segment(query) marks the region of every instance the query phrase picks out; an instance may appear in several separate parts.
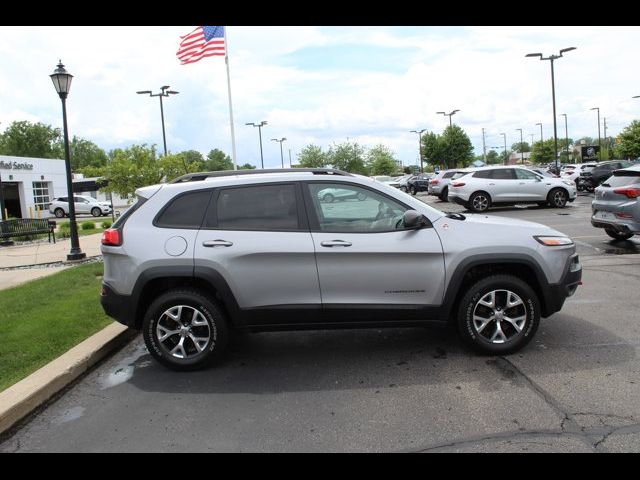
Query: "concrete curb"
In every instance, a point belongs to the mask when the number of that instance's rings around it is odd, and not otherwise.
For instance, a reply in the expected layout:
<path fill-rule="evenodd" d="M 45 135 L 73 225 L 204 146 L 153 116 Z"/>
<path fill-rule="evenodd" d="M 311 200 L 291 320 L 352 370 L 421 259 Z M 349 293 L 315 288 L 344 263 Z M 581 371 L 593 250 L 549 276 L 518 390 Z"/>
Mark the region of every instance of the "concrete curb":
<path fill-rule="evenodd" d="M 17 383 L 0 393 L 0 435 L 6 431 L 80 376 L 93 365 L 110 353 L 122 346 L 135 336 L 137 332 L 117 323 L 113 323 L 74 347 L 64 354 Z"/>

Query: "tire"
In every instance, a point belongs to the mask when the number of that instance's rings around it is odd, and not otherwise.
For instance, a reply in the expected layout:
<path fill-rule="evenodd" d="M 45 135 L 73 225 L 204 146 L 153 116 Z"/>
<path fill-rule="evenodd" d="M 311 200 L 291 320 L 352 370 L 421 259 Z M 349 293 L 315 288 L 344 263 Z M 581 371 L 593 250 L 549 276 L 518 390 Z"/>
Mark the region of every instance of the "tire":
<path fill-rule="evenodd" d="M 400 189 L 402 191 L 406 193 L 407 193 L 407 187 L 405 186 L 401 186 Z"/>
<path fill-rule="evenodd" d="M 91 213 L 93 217 L 98 217 L 102 215 L 102 213 L 101 209 L 97 207 L 93 207 L 91 210 Z"/>
<path fill-rule="evenodd" d="M 446 202 L 448 202 L 448 187 L 445 187 L 441 193 L 439 197 L 441 201 Z"/>
<path fill-rule="evenodd" d="M 54 214 L 56 218 L 63 218 L 65 217 L 65 213 L 63 209 L 61 208 L 57 208 L 54 210 Z"/>
<path fill-rule="evenodd" d="M 326 203 L 332 203 L 335 199 L 335 198 L 332 194 L 328 193 L 324 195 L 322 200 Z"/>
<path fill-rule="evenodd" d="M 362 201 L 366 200 L 367 196 L 364 192 L 358 192 L 358 195 L 357 193 L 356 197 L 358 201 Z"/>
<path fill-rule="evenodd" d="M 568 200 L 568 195 L 567 191 L 561 188 L 553 188 L 549 193 L 547 199 L 549 205 L 555 208 L 564 208 Z"/>
<path fill-rule="evenodd" d="M 612 238 L 616 240 L 627 240 L 630 238 L 635 234 L 631 233 L 625 233 L 617 231 L 611 228 L 605 228 L 605 232 Z"/>
<path fill-rule="evenodd" d="M 491 199 L 488 193 L 482 192 L 474 192 L 470 197 L 468 203 L 468 208 L 472 211 L 478 213 L 482 213 L 486 211 L 491 205 Z"/>
<path fill-rule="evenodd" d="M 229 330 L 226 318 L 221 309 L 201 291 L 190 289 L 177 289 L 166 292 L 153 301 L 147 310 L 143 322 L 143 337 L 150 354 L 162 365 L 175 371 L 188 371 L 200 369 L 210 365 L 222 355 L 229 341 Z M 178 326 L 177 320 L 182 320 L 183 325 Z M 162 339 L 163 331 L 166 336 Z"/>
<path fill-rule="evenodd" d="M 484 278 L 470 287 L 460 302 L 458 309 L 457 325 L 459 333 L 464 341 L 474 349 L 482 354 L 499 355 L 512 353 L 518 351 L 530 342 L 538 328 L 540 319 L 540 310 L 538 297 L 532 288 L 522 280 L 512 275 L 501 274 Z M 489 319 L 497 315 L 502 320 Z M 514 305 L 507 308 L 507 301 Z"/>
<path fill-rule="evenodd" d="M 415 196 L 416 196 L 418 192 L 415 186 L 412 186 L 410 189 L 412 195 Z"/>

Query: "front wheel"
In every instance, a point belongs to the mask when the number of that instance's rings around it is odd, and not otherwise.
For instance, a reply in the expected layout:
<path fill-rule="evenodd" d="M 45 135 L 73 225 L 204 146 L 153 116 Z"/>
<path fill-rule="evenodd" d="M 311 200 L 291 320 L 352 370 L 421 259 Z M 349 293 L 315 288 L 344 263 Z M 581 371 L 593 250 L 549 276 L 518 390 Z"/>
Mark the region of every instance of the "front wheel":
<path fill-rule="evenodd" d="M 100 208 L 96 207 L 93 207 L 91 211 L 92 216 L 97 217 L 101 216 L 102 213 Z"/>
<path fill-rule="evenodd" d="M 548 202 L 552 207 L 559 208 L 564 208 L 568 200 L 568 195 L 565 190 L 560 188 L 556 188 L 551 191 L 548 196 Z"/>
<path fill-rule="evenodd" d="M 63 218 L 65 215 L 65 213 L 63 209 L 61 208 L 56 208 L 54 212 L 56 218 Z"/>
<path fill-rule="evenodd" d="M 418 192 L 416 188 L 416 187 L 411 187 L 410 190 L 412 195 L 416 196 Z"/>
<path fill-rule="evenodd" d="M 630 238 L 635 234 L 631 233 L 625 233 L 617 231 L 611 228 L 605 228 L 605 232 L 612 238 L 616 240 L 627 240 Z"/>
<path fill-rule="evenodd" d="M 323 201 L 326 203 L 332 203 L 334 200 L 335 199 L 333 195 L 331 194 L 325 194 L 323 197 Z"/>
<path fill-rule="evenodd" d="M 229 333 L 226 319 L 220 308 L 201 291 L 189 289 L 175 289 L 160 295 L 148 308 L 143 321 L 143 338 L 150 353 L 159 363 L 173 370 L 182 371 L 194 370 L 204 368 L 220 357 L 228 343 Z"/>
<path fill-rule="evenodd" d="M 538 328 L 540 317 L 539 301 L 536 294 L 530 286 L 522 280 L 512 275 L 495 275 L 481 280 L 471 286 L 460 302 L 458 310 L 458 330 L 464 341 L 480 353 L 495 355 L 509 354 L 518 351 L 530 342 Z"/>

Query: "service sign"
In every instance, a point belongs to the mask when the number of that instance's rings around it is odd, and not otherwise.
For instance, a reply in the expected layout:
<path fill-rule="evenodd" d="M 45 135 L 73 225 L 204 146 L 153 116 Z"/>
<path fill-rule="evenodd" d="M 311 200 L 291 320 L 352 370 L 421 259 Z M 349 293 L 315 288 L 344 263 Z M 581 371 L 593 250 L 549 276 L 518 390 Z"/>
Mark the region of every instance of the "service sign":
<path fill-rule="evenodd" d="M 16 162 L 16 161 L 11 162 L 11 161 L 6 162 L 4 161 L 0 161 L 0 169 L 11 170 L 26 170 L 30 171 L 33 170 L 33 164 Z"/>

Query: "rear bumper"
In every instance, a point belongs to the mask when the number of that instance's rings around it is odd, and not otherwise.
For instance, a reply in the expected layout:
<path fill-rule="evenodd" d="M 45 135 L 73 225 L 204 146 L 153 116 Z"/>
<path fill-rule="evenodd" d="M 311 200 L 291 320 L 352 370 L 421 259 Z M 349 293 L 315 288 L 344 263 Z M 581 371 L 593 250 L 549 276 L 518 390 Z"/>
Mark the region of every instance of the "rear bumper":
<path fill-rule="evenodd" d="M 460 205 L 465 206 L 467 205 L 468 201 L 459 196 L 449 193 L 448 197 L 448 201 L 452 201 Z"/>
<path fill-rule="evenodd" d="M 107 284 L 103 283 L 100 295 L 100 302 L 106 314 L 117 321 L 129 327 L 136 328 L 135 313 L 136 309 L 131 296 L 118 294 L 111 289 Z"/>

